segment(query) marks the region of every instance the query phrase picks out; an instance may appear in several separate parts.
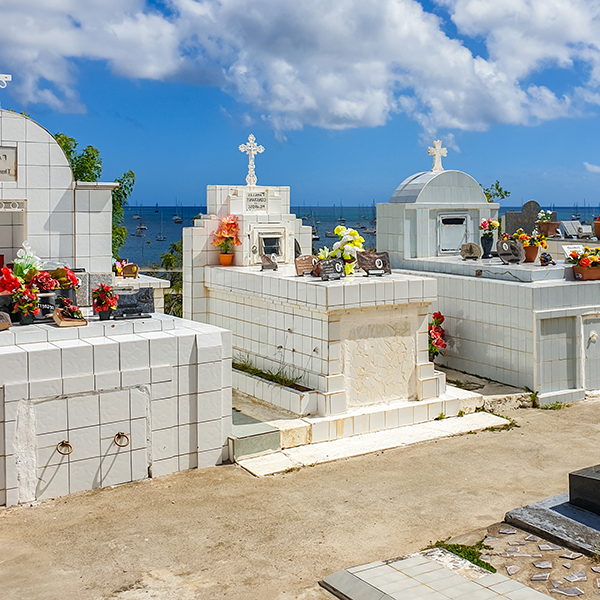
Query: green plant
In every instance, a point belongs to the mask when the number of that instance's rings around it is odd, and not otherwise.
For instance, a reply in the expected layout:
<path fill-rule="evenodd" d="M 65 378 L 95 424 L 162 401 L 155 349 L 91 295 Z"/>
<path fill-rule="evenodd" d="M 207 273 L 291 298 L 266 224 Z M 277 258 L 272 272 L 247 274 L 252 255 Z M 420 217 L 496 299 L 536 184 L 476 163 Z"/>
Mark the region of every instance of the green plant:
<path fill-rule="evenodd" d="M 526 386 L 524 388 L 529 394 L 533 409 L 534 408 L 538 408 L 540 407 L 539 400 L 539 393 L 536 391 L 531 390 L 531 389 Z"/>
<path fill-rule="evenodd" d="M 442 412 L 433 420 L 442 420 L 446 418 L 446 415 Z"/>
<path fill-rule="evenodd" d="M 539 406 L 540 409 L 545 410 L 560 410 L 571 406 L 571 404 L 563 402 L 557 401 L 553 403 Z"/>
<path fill-rule="evenodd" d="M 442 548 L 476 565 L 493 573 L 497 570 L 490 564 L 481 559 L 481 551 L 484 549 L 489 550 L 493 549 L 489 546 L 484 544 L 482 540 L 470 546 L 459 544 L 448 544 L 447 540 L 451 538 L 446 538 L 446 540 L 439 541 L 426 547 L 424 550 L 436 548 Z"/>
<path fill-rule="evenodd" d="M 244 357 L 239 357 L 234 360 L 232 365 L 234 369 L 245 372 L 253 376 L 257 376 L 282 386 L 291 387 L 298 384 L 301 378 L 301 374 L 297 376 L 290 373 L 282 364 L 277 371 L 259 369 L 253 365 L 249 357 L 247 355 Z"/>
<path fill-rule="evenodd" d="M 459 410 L 457 416 L 460 417 L 464 417 L 465 415 L 465 414 L 464 410 L 460 409 L 462 410 Z"/>
<path fill-rule="evenodd" d="M 484 193 L 488 202 L 493 202 L 497 199 L 500 200 L 504 200 L 510 196 L 510 191 L 505 190 L 501 187 L 498 180 L 488 188 L 484 188 L 481 186 Z"/>
<path fill-rule="evenodd" d="M 510 430 L 514 428 L 518 428 L 520 427 L 514 419 L 510 417 L 508 417 L 491 412 L 489 413 L 507 420 L 509 422 L 499 426 L 493 426 L 485 428 L 484 431 L 497 432 Z"/>
<path fill-rule="evenodd" d="M 182 240 L 177 242 L 170 244 L 169 249 L 160 256 L 160 264 L 154 263 L 150 264 L 150 269 L 153 275 L 160 278 L 170 281 L 170 288 L 165 292 L 164 299 L 164 313 L 179 317 L 183 317 L 183 311 L 182 288 L 183 282 L 182 269 L 183 263 Z"/>

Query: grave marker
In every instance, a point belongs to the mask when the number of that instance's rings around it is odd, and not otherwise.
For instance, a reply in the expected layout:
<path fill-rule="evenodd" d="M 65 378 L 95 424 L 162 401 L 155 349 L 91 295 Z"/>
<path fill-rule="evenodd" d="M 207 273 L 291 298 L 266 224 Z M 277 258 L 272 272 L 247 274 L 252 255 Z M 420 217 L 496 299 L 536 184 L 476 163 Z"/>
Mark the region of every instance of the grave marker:
<path fill-rule="evenodd" d="M 336 280 L 345 277 L 345 272 L 343 259 L 335 258 L 327 260 L 324 261 L 320 261 L 320 276 L 323 281 Z"/>
<path fill-rule="evenodd" d="M 274 253 L 270 256 L 263 254 L 261 257 L 261 271 L 269 270 L 278 271 L 278 266 L 276 260 L 277 257 Z"/>
<path fill-rule="evenodd" d="M 382 252 L 378 253 L 374 252 L 359 252 L 357 255 L 357 259 L 358 265 L 362 270 L 366 272 L 366 276 L 374 275 L 377 276 L 382 276 L 385 274 L 391 274 L 391 269 L 389 255 L 387 252 Z"/>
<path fill-rule="evenodd" d="M 462 244 L 461 249 L 461 255 L 464 260 L 477 260 L 481 257 L 482 251 L 479 245 L 474 243 L 469 243 L 465 244 Z"/>
<path fill-rule="evenodd" d="M 531 234 L 536 225 L 541 207 L 539 203 L 532 199 L 524 204 L 521 211 L 507 211 L 502 218 L 503 222 L 503 232 L 511 235 L 519 229 L 523 229 L 526 233 Z M 557 221 L 557 212 L 552 212 L 552 221 Z"/>
<path fill-rule="evenodd" d="M 312 275 L 315 267 L 318 261 L 317 257 L 310 255 L 302 255 L 295 259 L 296 272 L 298 276 Z"/>
<path fill-rule="evenodd" d="M 154 297 L 153 288 L 141 288 L 135 292 L 132 288 L 115 288 L 119 296 L 116 309 L 113 313 L 114 318 L 124 318 L 140 316 L 146 313 L 154 313 Z"/>
<path fill-rule="evenodd" d="M 511 240 L 499 240 L 497 243 L 497 251 L 498 255 L 504 264 L 517 264 L 525 262 L 525 253 L 523 245 L 519 242 Z"/>

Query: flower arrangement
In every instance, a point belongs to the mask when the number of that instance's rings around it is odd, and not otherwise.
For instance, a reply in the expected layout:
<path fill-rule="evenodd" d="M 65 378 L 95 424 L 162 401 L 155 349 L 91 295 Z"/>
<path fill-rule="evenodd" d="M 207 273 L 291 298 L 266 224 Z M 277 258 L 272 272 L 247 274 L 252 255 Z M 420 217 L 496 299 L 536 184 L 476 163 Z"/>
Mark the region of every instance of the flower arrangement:
<path fill-rule="evenodd" d="M 494 231 L 498 230 L 500 223 L 490 218 L 482 220 L 479 226 L 479 230 L 483 230 L 482 237 L 492 237 Z"/>
<path fill-rule="evenodd" d="M 321 260 L 326 260 L 334 258 L 339 258 L 343 259 L 345 266 L 345 273 L 348 275 L 353 272 L 355 262 L 357 257 L 357 253 L 364 251 L 363 243 L 364 239 L 356 230 L 347 228 L 340 225 L 335 228 L 334 233 L 339 236 L 339 241 L 335 242 L 331 250 L 327 247 L 321 248 L 317 255 Z"/>
<path fill-rule="evenodd" d="M 212 244 L 219 249 L 222 254 L 229 254 L 234 246 L 240 246 L 241 242 L 238 236 L 240 230 L 237 216 L 233 215 L 227 215 L 221 219 L 221 221 L 217 230 L 213 235 L 213 239 Z"/>
<path fill-rule="evenodd" d="M 26 285 L 17 290 L 14 294 L 13 297 L 14 304 L 12 312 L 15 313 L 19 313 L 23 316 L 26 317 L 30 315 L 34 316 L 39 314 L 40 310 L 38 307 L 38 289 L 34 286 L 30 285 Z"/>
<path fill-rule="evenodd" d="M 77 289 L 79 286 L 79 281 L 73 272 L 69 268 L 65 266 L 65 267 L 56 269 L 50 272 L 50 275 L 57 280 L 60 289 Z"/>
<path fill-rule="evenodd" d="M 23 284 L 21 279 L 13 274 L 11 270 L 7 267 L 3 267 L 0 271 L 0 294 L 5 295 L 12 295 L 16 292 L 21 288 Z"/>
<path fill-rule="evenodd" d="M 58 297 L 57 301 L 60 305 L 60 310 L 63 316 L 72 319 L 84 319 L 83 315 L 79 307 L 73 303 L 71 299 L 67 297 Z"/>
<path fill-rule="evenodd" d="M 41 292 L 49 292 L 54 290 L 58 288 L 60 284 L 57 280 L 52 277 L 48 271 L 39 271 L 34 274 L 30 279 L 30 284 L 34 285 Z"/>
<path fill-rule="evenodd" d="M 41 270 L 43 266 L 41 260 L 35 254 L 28 241 L 23 241 L 22 248 L 17 251 L 17 256 L 13 262 L 13 272 L 17 277 L 24 278 L 30 270 L 34 269 L 37 271 Z"/>
<path fill-rule="evenodd" d="M 93 289 L 92 293 L 93 303 L 93 308 L 95 312 L 99 313 L 102 311 L 116 310 L 117 306 L 117 301 L 119 297 L 114 291 L 111 286 L 101 283 L 99 288 Z"/>
<path fill-rule="evenodd" d="M 113 259 L 113 271 L 117 276 L 121 276 L 123 267 L 130 262 L 126 259 Z"/>
<path fill-rule="evenodd" d="M 591 249 L 585 246 L 581 252 L 573 250 L 566 259 L 566 262 L 585 269 L 588 268 L 600 268 L 600 248 L 595 248 Z"/>
<path fill-rule="evenodd" d="M 516 232 L 511 235 L 507 234 L 504 234 L 502 239 L 505 241 L 510 240 L 523 242 L 522 243 L 524 247 L 533 246 L 543 247 L 542 248 L 547 250 L 546 236 L 541 234 L 537 229 L 534 229 L 531 235 L 525 233 L 523 229 L 519 228 Z"/>
<path fill-rule="evenodd" d="M 445 330 L 441 326 L 445 319 L 443 315 L 439 311 L 432 314 L 433 321 L 429 323 L 428 331 L 429 335 L 429 343 L 428 348 L 430 361 L 433 361 L 436 356 L 446 354 Z"/>
<path fill-rule="evenodd" d="M 544 223 L 548 222 L 552 222 L 552 211 L 548 210 L 547 211 L 543 210 L 542 210 L 538 213 L 537 219 L 538 217 L 538 221 Z"/>

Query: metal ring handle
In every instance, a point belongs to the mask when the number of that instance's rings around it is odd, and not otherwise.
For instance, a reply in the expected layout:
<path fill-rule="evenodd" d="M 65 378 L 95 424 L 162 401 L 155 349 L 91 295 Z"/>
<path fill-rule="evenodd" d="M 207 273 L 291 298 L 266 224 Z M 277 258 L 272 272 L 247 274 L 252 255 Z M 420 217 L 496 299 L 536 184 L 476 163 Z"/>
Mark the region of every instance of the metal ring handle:
<path fill-rule="evenodd" d="M 123 432 L 119 432 L 115 435 L 114 440 L 115 444 L 120 447 L 125 447 L 129 445 L 130 441 L 130 439 L 128 435 Z M 123 438 L 125 438 L 126 442 L 124 443 L 119 443 L 118 439 L 119 440 Z"/>
<path fill-rule="evenodd" d="M 67 440 L 63 440 L 57 444 L 56 448 L 58 452 L 62 455 L 70 455 L 73 451 L 73 446 Z M 61 450 L 63 447 L 67 449 L 66 451 Z"/>

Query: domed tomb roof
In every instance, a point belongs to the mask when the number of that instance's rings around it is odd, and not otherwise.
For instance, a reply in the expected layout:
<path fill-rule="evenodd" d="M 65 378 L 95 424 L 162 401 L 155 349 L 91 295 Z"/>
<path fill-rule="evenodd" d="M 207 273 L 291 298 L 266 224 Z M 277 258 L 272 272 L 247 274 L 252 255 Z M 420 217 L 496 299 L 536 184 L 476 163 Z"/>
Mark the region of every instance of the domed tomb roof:
<path fill-rule="evenodd" d="M 429 171 L 414 174 L 404 180 L 398 187 L 390 199 L 388 203 L 414 203 L 431 205 L 436 204 L 452 204 L 469 205 L 487 203 L 487 199 L 480 186 L 474 178 L 464 172 L 453 170 L 447 170 L 440 172 Z"/>

